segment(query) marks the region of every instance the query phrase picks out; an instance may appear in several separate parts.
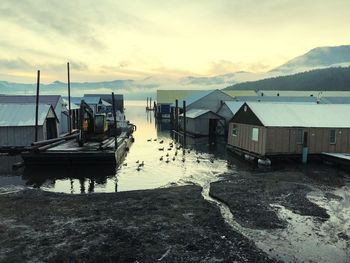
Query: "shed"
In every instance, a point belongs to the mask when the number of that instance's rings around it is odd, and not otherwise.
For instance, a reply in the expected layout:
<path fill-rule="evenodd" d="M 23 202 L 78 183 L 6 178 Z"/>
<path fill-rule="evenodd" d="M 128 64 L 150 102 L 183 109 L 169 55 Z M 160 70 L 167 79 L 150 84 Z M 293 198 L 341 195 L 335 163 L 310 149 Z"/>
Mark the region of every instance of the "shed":
<path fill-rule="evenodd" d="M 29 146 L 35 139 L 35 116 L 36 104 L 8 104 L 0 103 L 0 146 Z M 38 111 L 38 140 L 43 140 L 55 138 L 58 136 L 58 119 L 52 106 L 45 104 L 39 104 Z"/>
<path fill-rule="evenodd" d="M 215 113 L 210 110 L 206 109 L 192 109 L 186 112 L 186 132 L 195 136 L 207 136 L 214 137 L 217 135 L 223 135 L 225 131 L 225 122 L 224 118 Z M 179 123 L 180 127 L 183 131 L 183 114 L 180 114 L 179 119 Z"/>
<path fill-rule="evenodd" d="M 106 113 L 111 111 L 112 109 L 112 105 L 108 102 L 104 101 L 103 99 L 98 96 L 88 96 L 86 97 L 84 96 L 83 100 L 91 107 L 94 113 L 94 114 L 99 113 Z"/>
<path fill-rule="evenodd" d="M 40 95 L 39 99 L 39 103 L 42 104 L 48 104 L 52 105 L 59 122 L 59 125 L 58 130 L 59 134 L 63 134 L 68 132 L 68 110 L 66 107 L 62 97 L 59 95 Z M 36 102 L 36 96 L 34 95 L 0 95 L 0 103 L 11 104 L 35 104 Z"/>
<path fill-rule="evenodd" d="M 184 101 L 186 101 L 186 110 L 195 109 L 208 109 L 216 113 L 220 108 L 223 102 L 223 101 L 227 101 L 234 100 L 234 98 L 232 97 L 220 90 L 216 89 L 217 90 L 212 90 L 202 91 L 196 92 L 182 99 L 179 103 L 179 107 L 182 108 L 183 102 Z"/>
<path fill-rule="evenodd" d="M 306 104 L 284 103 L 268 103 L 248 102 L 243 104 L 231 120 L 229 125 L 228 144 L 239 150 L 262 156 L 300 155 L 302 153 L 303 143 L 306 139 L 309 154 L 321 154 L 322 152 L 337 153 L 341 153 L 350 152 L 350 105 L 340 104 Z"/>

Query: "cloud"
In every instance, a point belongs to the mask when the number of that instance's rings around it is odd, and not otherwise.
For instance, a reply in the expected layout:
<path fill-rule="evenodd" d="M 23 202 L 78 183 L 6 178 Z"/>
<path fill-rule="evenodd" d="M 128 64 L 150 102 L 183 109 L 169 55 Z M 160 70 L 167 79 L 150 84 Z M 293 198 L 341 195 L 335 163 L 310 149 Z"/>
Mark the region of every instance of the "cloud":
<path fill-rule="evenodd" d="M 208 74 L 213 75 L 217 75 L 231 73 L 239 71 L 243 71 L 260 72 L 266 71 L 270 66 L 259 62 L 255 63 L 239 62 L 234 62 L 226 60 L 216 60 L 218 61 L 213 61 L 209 63 L 209 65 Z"/>

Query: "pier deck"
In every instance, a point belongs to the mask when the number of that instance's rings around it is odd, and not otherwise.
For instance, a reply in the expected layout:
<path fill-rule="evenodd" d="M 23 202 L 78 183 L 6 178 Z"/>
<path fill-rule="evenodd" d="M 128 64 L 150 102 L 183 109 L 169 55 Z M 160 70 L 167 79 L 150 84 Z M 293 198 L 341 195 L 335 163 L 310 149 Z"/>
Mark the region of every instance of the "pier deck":
<path fill-rule="evenodd" d="M 118 147 L 115 151 L 114 144 L 104 149 L 101 149 L 101 143 L 97 142 L 87 142 L 81 148 L 75 140 L 71 140 L 49 149 L 43 152 L 27 152 L 22 154 L 23 159 L 26 166 L 37 165 L 46 165 L 69 164 L 84 164 L 88 165 L 95 164 L 112 164 L 119 165 L 124 157 L 132 142 L 132 137 L 119 137 L 117 141 L 118 143 Z"/>

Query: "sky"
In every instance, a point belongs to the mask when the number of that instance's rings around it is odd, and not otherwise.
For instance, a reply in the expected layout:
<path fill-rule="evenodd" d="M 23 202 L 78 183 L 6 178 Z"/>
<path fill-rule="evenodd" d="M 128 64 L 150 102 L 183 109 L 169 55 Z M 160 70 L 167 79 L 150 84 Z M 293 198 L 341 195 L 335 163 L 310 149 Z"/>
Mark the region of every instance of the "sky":
<path fill-rule="evenodd" d="M 350 0 L 243 0 L 166 0 L 117 0 L 78 0 L 74 1 L 60 0 L 0 0 L 0 80 L 27 83 L 35 82 L 37 69 L 41 69 L 41 81 L 48 83 L 57 80 L 66 81 L 66 63 L 70 61 L 72 81 L 86 82 L 95 81 L 108 81 L 118 79 L 141 79 L 153 76 L 164 76 L 172 78 L 178 78 L 186 76 L 212 76 L 241 71 L 260 73 L 265 72 L 316 47 L 350 44 Z"/>

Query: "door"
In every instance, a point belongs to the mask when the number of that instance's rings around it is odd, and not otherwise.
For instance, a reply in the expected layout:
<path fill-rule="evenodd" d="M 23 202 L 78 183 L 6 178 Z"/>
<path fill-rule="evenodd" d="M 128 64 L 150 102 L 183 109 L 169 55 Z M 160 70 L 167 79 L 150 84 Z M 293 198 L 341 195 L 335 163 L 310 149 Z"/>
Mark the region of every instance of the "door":
<path fill-rule="evenodd" d="M 48 118 L 46 121 L 46 139 L 50 139 L 57 138 L 57 130 L 56 119 L 54 118 Z"/>
<path fill-rule="evenodd" d="M 211 142 L 215 141 L 216 133 L 217 126 L 218 120 L 216 119 L 209 119 L 209 141 Z"/>

